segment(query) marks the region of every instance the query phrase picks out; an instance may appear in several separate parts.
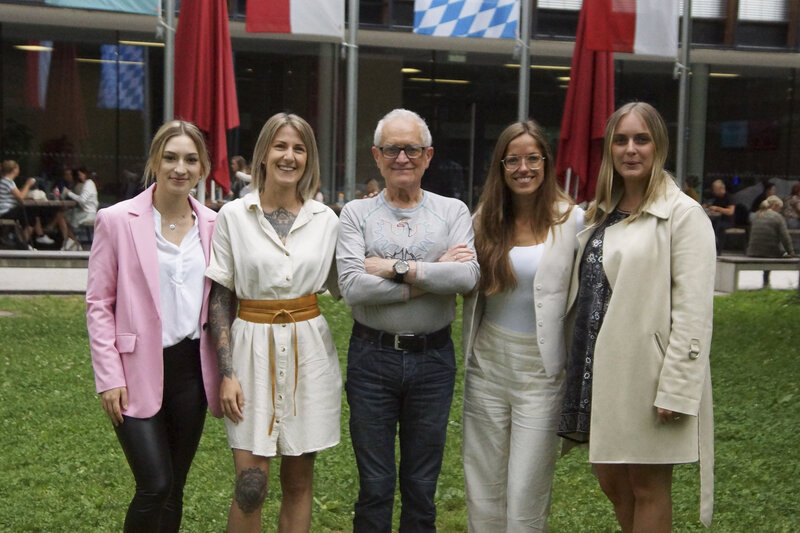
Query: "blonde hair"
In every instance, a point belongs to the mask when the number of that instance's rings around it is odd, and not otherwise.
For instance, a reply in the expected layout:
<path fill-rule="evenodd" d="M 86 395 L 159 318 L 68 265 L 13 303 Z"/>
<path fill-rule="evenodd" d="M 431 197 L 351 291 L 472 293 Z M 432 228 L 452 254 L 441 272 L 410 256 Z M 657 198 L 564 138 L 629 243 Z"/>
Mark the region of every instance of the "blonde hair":
<path fill-rule="evenodd" d="M 144 182 L 146 187 L 156 180 L 157 174 L 167 142 L 174 137 L 185 135 L 194 142 L 198 155 L 201 168 L 200 180 L 205 179 L 210 172 L 211 166 L 203 134 L 193 123 L 180 120 L 173 120 L 162 125 L 155 134 L 151 143 L 148 159 L 145 167 Z"/>
<path fill-rule="evenodd" d="M 9 159 L 2 162 L 2 175 L 6 175 L 10 174 L 20 167 L 17 162 Z"/>
<path fill-rule="evenodd" d="M 280 129 L 285 126 L 290 126 L 298 132 L 306 149 L 306 163 L 303 175 L 298 182 L 296 187 L 298 196 L 303 202 L 313 197 L 320 184 L 319 156 L 313 129 L 305 120 L 295 114 L 285 113 L 277 113 L 268 119 L 262 128 L 255 145 L 251 163 L 253 188 L 261 193 L 264 189 L 266 184 L 266 163 L 272 142 Z"/>
<path fill-rule="evenodd" d="M 511 142 L 522 135 L 530 135 L 538 145 L 544 158 L 542 172 L 544 181 L 530 198 L 531 229 L 538 240 L 544 241 L 548 231 L 567 220 L 572 207 L 572 201 L 561 189 L 556 180 L 555 171 L 555 160 L 541 128 L 536 122 L 531 120 L 524 122 L 517 122 L 506 127 L 500 135 L 494 149 L 485 185 L 479 202 L 474 224 L 475 232 L 475 245 L 481 272 L 479 290 L 489 296 L 516 287 L 516 280 L 508 255 L 514 243 L 514 216 L 512 202 L 514 194 L 507 185 L 502 161 Z M 564 211 L 558 206 L 564 202 L 569 207 Z"/>
<path fill-rule="evenodd" d="M 654 146 L 654 160 L 642 203 L 624 221 L 630 223 L 637 219 L 653 202 L 656 198 L 665 193 L 665 186 L 671 175 L 664 168 L 669 149 L 669 139 L 665 122 L 657 110 L 650 104 L 643 102 L 632 102 L 622 106 L 613 113 L 607 123 L 604 139 L 603 156 L 597 179 L 596 196 L 586 213 L 587 225 L 599 224 L 604 221 L 608 214 L 601 206 L 607 209 L 611 204 L 613 193 L 624 185 L 621 177 L 614 168 L 612 149 L 613 137 L 617 126 L 623 117 L 633 112 L 643 120 L 651 136 Z"/>
<path fill-rule="evenodd" d="M 775 195 L 771 195 L 761 202 L 759 206 L 759 211 L 764 211 L 769 210 L 775 207 L 782 208 L 784 203 L 779 197 Z"/>

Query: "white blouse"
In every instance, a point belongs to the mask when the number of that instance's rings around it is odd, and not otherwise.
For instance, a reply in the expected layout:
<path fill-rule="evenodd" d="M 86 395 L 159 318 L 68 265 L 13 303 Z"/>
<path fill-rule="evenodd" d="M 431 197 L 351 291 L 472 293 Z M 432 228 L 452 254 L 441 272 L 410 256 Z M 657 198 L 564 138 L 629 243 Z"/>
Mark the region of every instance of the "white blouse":
<path fill-rule="evenodd" d="M 193 226 L 182 240 L 180 246 L 171 243 L 161 234 L 161 215 L 154 206 L 153 211 L 159 266 L 159 281 L 162 327 L 162 346 L 166 348 L 174 345 L 186 338 L 200 339 L 200 316 L 202 307 L 206 264 L 196 217 L 193 212 Z"/>

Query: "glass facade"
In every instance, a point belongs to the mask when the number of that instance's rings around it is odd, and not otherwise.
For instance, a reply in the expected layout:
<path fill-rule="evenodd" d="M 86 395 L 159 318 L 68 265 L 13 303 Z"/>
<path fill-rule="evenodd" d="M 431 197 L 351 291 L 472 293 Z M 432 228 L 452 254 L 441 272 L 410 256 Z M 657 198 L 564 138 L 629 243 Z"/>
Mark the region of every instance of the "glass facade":
<path fill-rule="evenodd" d="M 140 177 L 149 140 L 163 117 L 163 48 L 144 30 L 104 29 L 101 24 L 78 28 L 36 20 L 37 9 L 52 12 L 53 8 L 29 7 L 30 21 L 0 19 L 0 109 L 2 158 L 19 160 L 23 176 L 36 176 L 48 181 L 58 181 L 62 166 L 84 165 L 96 174 L 102 203 L 112 203 L 130 195 Z M 432 50 L 422 45 L 393 46 L 393 36 L 409 33 L 413 17 L 413 0 L 361 1 L 361 29 L 383 45 L 361 44 L 359 54 L 356 189 L 379 175 L 370 151 L 375 123 L 387 111 L 397 106 L 415 110 L 428 120 L 434 137 L 435 157 L 423 183 L 426 188 L 471 201 L 476 199 L 497 134 L 517 116 L 518 63 L 509 47 L 498 53 L 496 46 L 456 45 L 448 50 Z M 798 21 L 759 22 L 772 30 L 769 47 L 782 40 L 784 48 L 750 55 L 738 62 L 725 56 L 749 45 L 750 34 L 740 28 L 743 41 L 726 49 L 722 43 L 724 22 L 712 17 L 696 19 L 693 41 L 702 53 L 693 62 L 692 101 L 701 112 L 692 118 L 691 136 L 698 144 L 690 153 L 690 173 L 727 180 L 734 191 L 763 179 L 798 180 L 800 156 L 793 148 L 800 140 L 800 68 L 789 66 L 799 48 L 785 45 L 787 29 Z M 242 30 L 245 1 L 230 2 L 234 65 L 241 126 L 228 135 L 229 156 L 239 154 L 249 159 L 263 122 L 277 111 L 292 111 L 306 118 L 318 134 L 323 175 L 323 191 L 331 201 L 344 188 L 345 58 L 340 44 L 253 37 Z M 529 114 L 541 123 L 556 148 L 566 92 L 577 13 L 575 3 L 549 2 L 534 13 Z M 678 83 L 672 76 L 672 61 L 654 61 L 631 56 L 616 57 L 616 103 L 642 99 L 656 105 L 667 121 L 673 146 L 677 138 Z M 667 167 L 676 167 L 672 149 Z"/>

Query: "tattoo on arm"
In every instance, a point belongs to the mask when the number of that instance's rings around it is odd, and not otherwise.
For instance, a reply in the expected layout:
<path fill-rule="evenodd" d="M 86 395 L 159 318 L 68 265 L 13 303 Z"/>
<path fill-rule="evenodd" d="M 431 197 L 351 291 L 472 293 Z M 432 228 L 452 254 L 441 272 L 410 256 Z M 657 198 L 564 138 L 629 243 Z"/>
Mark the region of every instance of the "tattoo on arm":
<path fill-rule="evenodd" d="M 219 372 L 222 377 L 232 377 L 233 373 L 230 340 L 230 328 L 234 297 L 233 292 L 216 282 L 212 282 L 212 286 L 209 298 L 209 317 L 211 337 L 217 352 Z"/>
<path fill-rule="evenodd" d="M 273 227 L 281 239 L 284 242 L 297 216 L 286 209 L 281 207 L 276 210 L 271 212 L 266 212 L 263 214 Z"/>

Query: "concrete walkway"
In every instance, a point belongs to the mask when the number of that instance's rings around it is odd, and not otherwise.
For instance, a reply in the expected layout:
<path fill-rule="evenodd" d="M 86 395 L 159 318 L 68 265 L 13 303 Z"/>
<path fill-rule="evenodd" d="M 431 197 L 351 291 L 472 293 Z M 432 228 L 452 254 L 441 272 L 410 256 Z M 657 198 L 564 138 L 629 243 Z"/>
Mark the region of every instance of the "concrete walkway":
<path fill-rule="evenodd" d="M 28 267 L 22 268 L 0 267 L 0 294 L 81 294 L 85 293 L 87 281 L 87 268 L 36 268 Z M 790 289 L 798 290 L 798 273 L 794 271 L 774 271 L 771 275 L 771 285 L 773 289 L 785 290 Z M 762 273 L 758 271 L 745 271 L 739 273 L 739 290 L 756 290 L 762 288 Z"/>

